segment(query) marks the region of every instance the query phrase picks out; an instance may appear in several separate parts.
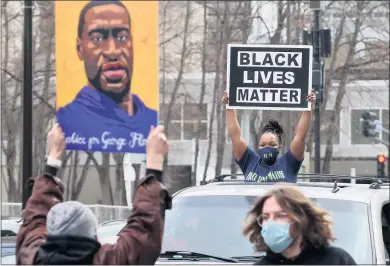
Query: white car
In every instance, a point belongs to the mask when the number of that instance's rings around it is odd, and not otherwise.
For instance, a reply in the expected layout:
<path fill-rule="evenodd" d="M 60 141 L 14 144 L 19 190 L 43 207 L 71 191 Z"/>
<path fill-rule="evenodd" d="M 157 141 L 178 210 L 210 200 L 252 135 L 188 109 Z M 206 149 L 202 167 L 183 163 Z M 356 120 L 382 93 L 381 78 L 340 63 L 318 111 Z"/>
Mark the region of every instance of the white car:
<path fill-rule="evenodd" d="M 167 211 L 162 253 L 171 250 L 183 250 L 236 259 L 241 263 L 245 262 L 252 265 L 261 254 L 254 253 L 252 245 L 242 234 L 242 226 L 244 218 L 258 196 L 262 195 L 272 188 L 273 183 L 256 183 L 231 180 L 225 182 L 221 179 L 203 186 L 189 187 L 178 192 L 174 196 L 172 210 Z M 348 251 L 358 264 L 389 264 L 390 241 L 390 212 L 389 183 L 383 183 L 378 179 L 371 184 L 332 183 L 326 182 L 300 182 L 296 184 L 305 194 L 323 208 L 330 212 L 334 223 L 333 230 L 337 240 L 332 244 Z M 205 258 L 198 258 L 197 264 L 212 260 Z M 331 176 L 332 179 L 348 179 L 348 177 Z M 331 177 L 310 176 L 310 179 L 322 178 L 322 179 Z M 170 256 L 161 256 L 160 261 L 165 258 Z M 174 258 L 170 258 L 171 264 Z"/>
<path fill-rule="evenodd" d="M 253 247 L 242 234 L 243 220 L 257 198 L 273 188 L 273 183 L 265 183 L 245 182 L 232 180 L 228 182 L 220 178 L 206 185 L 190 187 L 181 190 L 173 195 L 173 209 L 167 211 L 165 225 L 162 252 L 156 264 L 219 264 L 224 263 L 251 264 L 264 254 L 253 252 Z M 300 182 L 296 184 L 304 193 L 321 207 L 328 210 L 332 214 L 333 224 L 333 231 L 337 239 L 333 244 L 344 249 L 349 252 L 357 264 L 367 264 L 390 265 L 390 210 L 389 183 L 384 183 L 377 179 L 371 178 L 371 184 L 362 184 L 318 182 Z M 109 233 L 99 239 L 101 243 L 115 242 L 118 234 L 127 221 L 118 221 Z M 308 178 L 313 179 L 320 178 L 343 179 L 353 179 L 345 176 L 314 176 Z"/>
<path fill-rule="evenodd" d="M 242 234 L 242 226 L 244 218 L 258 196 L 262 195 L 272 188 L 273 183 L 256 183 L 233 180 L 225 180 L 221 179 L 206 185 L 189 187 L 177 192 L 173 198 L 173 209 L 166 212 L 166 217 L 162 253 L 156 264 L 189 263 L 230 263 L 251 264 L 264 254 L 254 253 L 252 246 Z M 389 183 L 384 183 L 379 180 L 372 179 L 370 184 L 333 183 L 325 182 L 300 182 L 296 184 L 305 194 L 320 206 L 328 210 L 332 215 L 334 233 L 337 239 L 333 244 L 348 251 L 358 264 L 389 264 L 390 242 L 390 212 Z M 347 180 L 352 178 L 342 176 L 318 176 L 312 175 L 310 179 L 322 178 Z M 113 235 L 110 241 L 115 242 L 117 238 Z"/>

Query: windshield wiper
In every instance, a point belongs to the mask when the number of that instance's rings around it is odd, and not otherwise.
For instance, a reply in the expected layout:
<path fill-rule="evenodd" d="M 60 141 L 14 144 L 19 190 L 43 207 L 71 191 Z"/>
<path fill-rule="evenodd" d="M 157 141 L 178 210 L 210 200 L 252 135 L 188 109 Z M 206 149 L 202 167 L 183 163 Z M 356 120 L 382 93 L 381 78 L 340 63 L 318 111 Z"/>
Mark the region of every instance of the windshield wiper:
<path fill-rule="evenodd" d="M 186 251 L 166 251 L 162 253 L 161 252 L 160 257 L 168 257 L 179 256 L 184 259 L 190 259 L 197 260 L 200 258 L 210 258 L 226 262 L 231 262 L 236 263 L 240 262 L 237 259 L 233 258 L 223 257 L 210 255 L 196 252 Z"/>
<path fill-rule="evenodd" d="M 259 259 L 264 257 L 266 255 L 259 255 L 255 256 L 235 256 L 231 258 L 238 260 L 239 261 L 246 260 L 255 261 Z"/>

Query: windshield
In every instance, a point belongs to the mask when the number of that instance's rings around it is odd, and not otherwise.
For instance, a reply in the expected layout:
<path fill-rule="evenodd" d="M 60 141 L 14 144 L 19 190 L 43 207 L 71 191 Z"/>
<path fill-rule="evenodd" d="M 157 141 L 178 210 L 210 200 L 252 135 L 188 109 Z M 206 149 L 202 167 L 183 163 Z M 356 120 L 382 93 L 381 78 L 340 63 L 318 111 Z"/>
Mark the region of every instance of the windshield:
<path fill-rule="evenodd" d="M 13 254 L 11 255 L 2 256 L 1 260 L 1 264 L 4 265 L 16 265 L 16 255 Z"/>
<path fill-rule="evenodd" d="M 254 252 L 253 247 L 246 238 L 242 235 L 243 221 L 248 211 L 254 203 L 257 197 L 251 196 L 230 195 L 228 196 L 217 195 L 219 196 L 201 196 L 179 197 L 174 198 L 173 204 L 174 208 L 166 212 L 166 218 L 162 252 L 172 250 L 184 250 L 227 257 L 250 256 L 261 255 Z M 340 247 L 348 251 L 358 264 L 373 264 L 370 237 L 370 231 L 368 219 L 368 209 L 367 204 L 352 201 L 328 199 L 312 199 L 320 206 L 326 209 L 331 213 L 334 222 L 333 229 L 335 235 L 337 239 L 332 245 Z"/>

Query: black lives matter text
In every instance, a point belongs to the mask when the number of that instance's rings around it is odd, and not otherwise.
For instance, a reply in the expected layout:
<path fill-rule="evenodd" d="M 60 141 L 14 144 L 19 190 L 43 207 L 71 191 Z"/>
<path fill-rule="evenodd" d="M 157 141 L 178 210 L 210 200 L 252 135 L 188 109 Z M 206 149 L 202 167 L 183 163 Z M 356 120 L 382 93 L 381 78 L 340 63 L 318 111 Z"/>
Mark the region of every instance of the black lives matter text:
<path fill-rule="evenodd" d="M 306 98 L 311 88 L 312 46 L 292 45 L 262 45 L 228 44 L 228 63 L 227 88 L 229 91 L 229 108 L 246 109 L 271 110 L 309 110 L 310 107 Z"/>

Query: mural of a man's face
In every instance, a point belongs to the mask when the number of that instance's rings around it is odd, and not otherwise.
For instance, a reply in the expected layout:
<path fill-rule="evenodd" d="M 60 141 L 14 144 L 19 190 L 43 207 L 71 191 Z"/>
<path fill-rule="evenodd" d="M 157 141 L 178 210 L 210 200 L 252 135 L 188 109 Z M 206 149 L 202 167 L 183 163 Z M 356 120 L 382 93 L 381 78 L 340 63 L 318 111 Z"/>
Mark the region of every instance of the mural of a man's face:
<path fill-rule="evenodd" d="M 90 84 L 98 90 L 104 93 L 117 102 L 121 102 L 130 90 L 130 86 L 133 69 L 133 45 L 132 41 L 130 20 L 128 12 L 124 7 L 113 4 L 92 7 L 85 14 L 85 21 L 81 37 L 77 41 L 77 50 L 79 58 L 84 61 L 85 70 Z"/>

